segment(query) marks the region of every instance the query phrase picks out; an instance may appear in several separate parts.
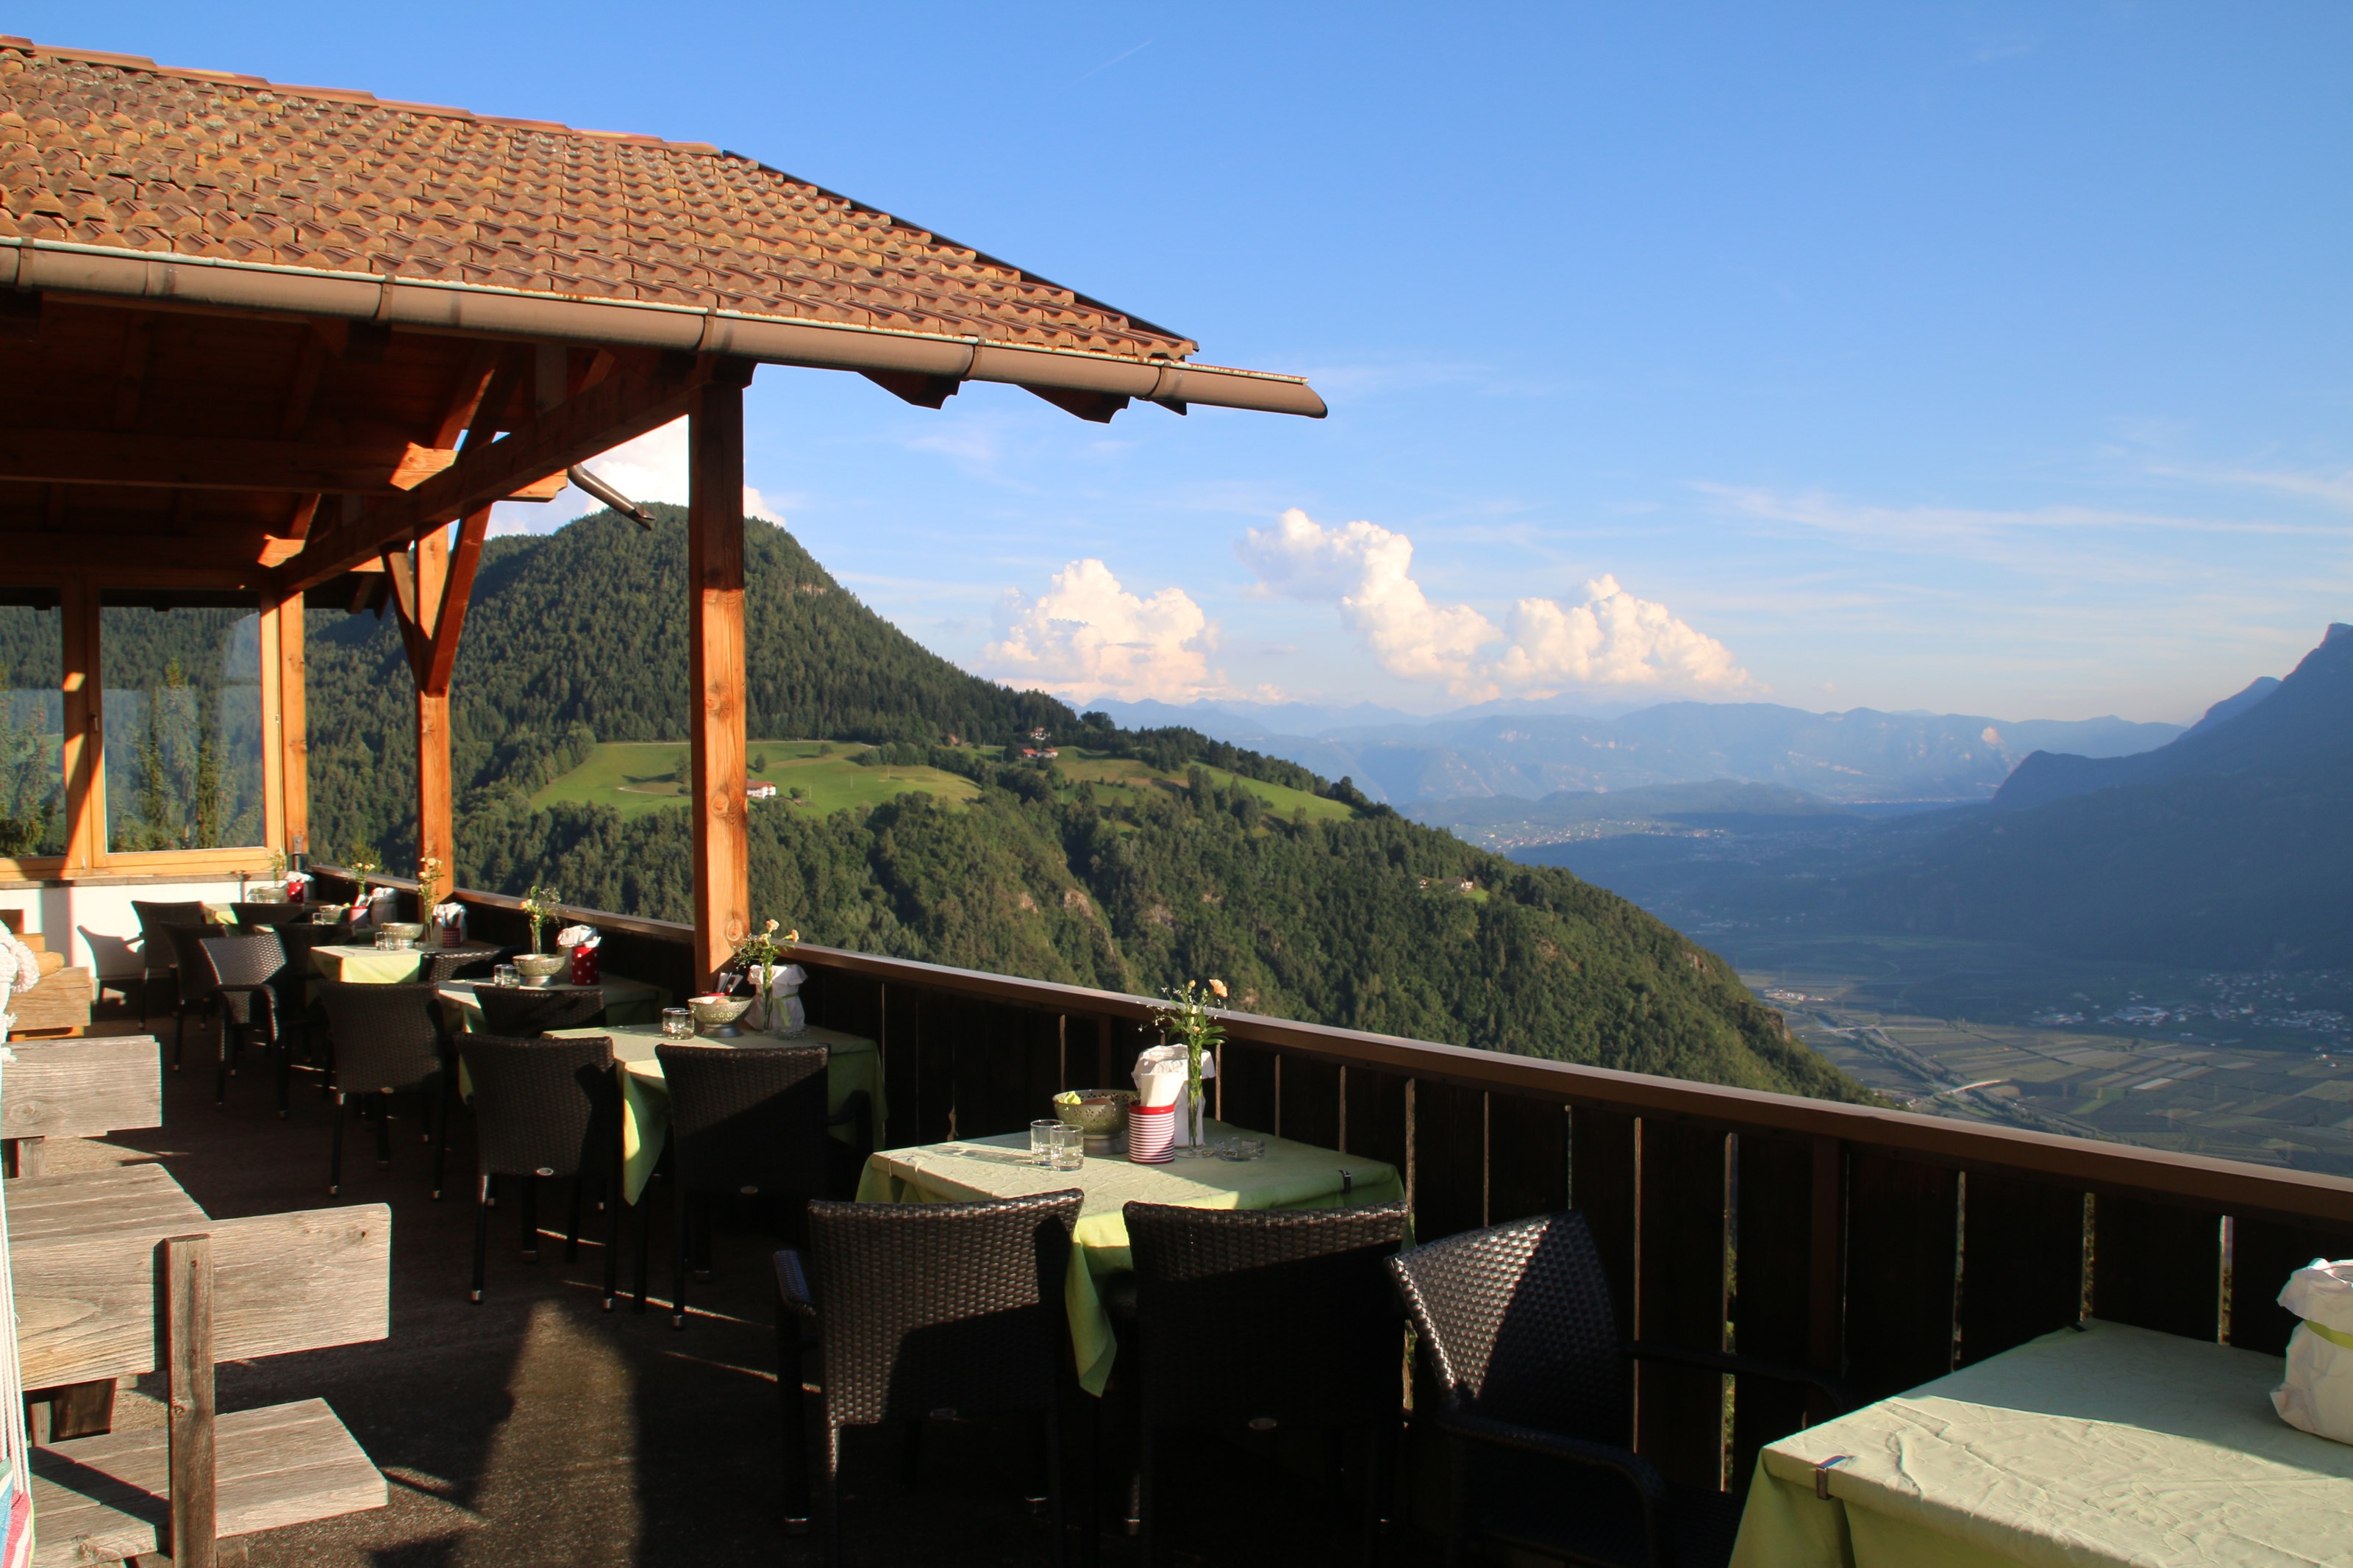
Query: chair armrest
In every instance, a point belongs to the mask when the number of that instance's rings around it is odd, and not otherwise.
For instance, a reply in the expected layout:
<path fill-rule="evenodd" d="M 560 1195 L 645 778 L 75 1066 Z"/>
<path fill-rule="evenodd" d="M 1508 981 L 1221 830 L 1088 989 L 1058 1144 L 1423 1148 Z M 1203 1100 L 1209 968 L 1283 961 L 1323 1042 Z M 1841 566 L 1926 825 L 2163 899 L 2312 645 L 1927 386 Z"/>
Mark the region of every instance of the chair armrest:
<path fill-rule="evenodd" d="M 1534 1454 L 1570 1464 L 1612 1470 L 1629 1481 L 1641 1497 L 1647 1516 L 1669 1501 L 1668 1483 L 1652 1465 L 1630 1450 L 1478 1415 L 1451 1403 L 1434 1412 L 1435 1426 L 1449 1436 Z"/>
<path fill-rule="evenodd" d="M 779 1300 L 786 1309 L 812 1322 L 816 1320 L 816 1309 L 800 1256 L 797 1249 L 786 1248 L 773 1255 Z"/>
<path fill-rule="evenodd" d="M 1837 1379 L 1794 1364 L 1765 1361 L 1731 1352 L 1694 1349 L 1639 1341 L 1628 1344 L 1627 1353 L 1632 1359 L 1672 1362 L 1705 1370 L 1761 1378 L 1800 1385 L 1820 1394 L 1831 1407 L 1833 1414 L 1844 1414 L 1853 1407 L 1842 1385 Z"/>

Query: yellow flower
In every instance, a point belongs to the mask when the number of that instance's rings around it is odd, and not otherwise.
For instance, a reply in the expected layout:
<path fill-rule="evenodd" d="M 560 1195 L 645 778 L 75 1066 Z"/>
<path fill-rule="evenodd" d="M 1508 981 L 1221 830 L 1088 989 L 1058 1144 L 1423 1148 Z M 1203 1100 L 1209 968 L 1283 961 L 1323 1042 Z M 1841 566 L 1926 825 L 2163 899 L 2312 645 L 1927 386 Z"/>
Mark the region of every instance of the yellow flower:
<path fill-rule="evenodd" d="M 1221 1000 L 1228 998 L 1229 994 L 1228 987 L 1221 980 L 1213 978 L 1208 982 L 1208 988 L 1213 994 Z"/>
<path fill-rule="evenodd" d="M 765 923 L 765 930 L 770 932 L 776 931 L 778 928 L 778 921 L 774 919 L 769 919 Z"/>
<path fill-rule="evenodd" d="M 782 941 L 789 944 L 798 942 L 798 931 L 795 929 L 786 932 Z"/>

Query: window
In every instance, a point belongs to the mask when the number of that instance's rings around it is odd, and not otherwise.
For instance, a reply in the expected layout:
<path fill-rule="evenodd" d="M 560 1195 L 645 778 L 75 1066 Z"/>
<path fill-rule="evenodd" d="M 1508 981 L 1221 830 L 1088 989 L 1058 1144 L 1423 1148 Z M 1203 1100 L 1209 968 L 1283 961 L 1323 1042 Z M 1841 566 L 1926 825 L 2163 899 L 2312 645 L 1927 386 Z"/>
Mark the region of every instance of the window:
<path fill-rule="evenodd" d="M 54 591 L 0 589 L 0 857 L 16 858 L 63 854 L 68 828 L 63 799 L 61 622 Z"/>
<path fill-rule="evenodd" d="M 107 847 L 111 853 L 259 846 L 264 840 L 259 616 L 251 600 L 221 594 L 194 604 L 185 593 L 163 602 L 156 595 L 102 593 L 100 608 Z"/>

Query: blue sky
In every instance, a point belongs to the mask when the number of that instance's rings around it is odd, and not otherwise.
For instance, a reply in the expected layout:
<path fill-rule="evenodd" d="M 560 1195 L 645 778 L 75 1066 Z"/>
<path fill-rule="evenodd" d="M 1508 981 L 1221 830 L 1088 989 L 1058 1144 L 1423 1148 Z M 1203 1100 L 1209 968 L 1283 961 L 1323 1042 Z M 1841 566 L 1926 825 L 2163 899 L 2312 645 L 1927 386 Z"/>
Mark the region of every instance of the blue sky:
<path fill-rule="evenodd" d="M 1334 407 L 1330 420 L 1135 408 L 1098 427 L 1010 388 L 975 385 L 934 414 L 841 374 L 765 369 L 752 393 L 749 478 L 765 504 L 854 590 L 930 647 L 980 671 L 1123 694 L 1362 698 L 1429 710 L 1486 696 L 1561 692 L 1572 707 L 1684 694 L 2030 716 L 2181 719 L 2261 673 L 2281 673 L 2353 605 L 2353 320 L 2346 280 L 2353 12 L 2337 5 L 1279 6 L 476 6 L 428 29 L 346 6 L 18 5 L 7 26 L 39 40 L 733 147 L 1196 337 L 1208 362 L 1309 374 Z M 617 470 L 660 488 L 659 445 Z"/>

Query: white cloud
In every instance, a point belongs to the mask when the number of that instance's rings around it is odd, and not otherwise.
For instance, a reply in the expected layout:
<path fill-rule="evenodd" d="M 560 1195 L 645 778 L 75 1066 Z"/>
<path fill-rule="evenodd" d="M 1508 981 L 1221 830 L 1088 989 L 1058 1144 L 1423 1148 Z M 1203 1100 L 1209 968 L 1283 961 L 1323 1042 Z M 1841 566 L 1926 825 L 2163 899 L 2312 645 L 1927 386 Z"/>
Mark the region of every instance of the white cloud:
<path fill-rule="evenodd" d="M 1538 597 L 1521 598 L 1513 609 L 1508 634 L 1471 605 L 1435 605 L 1411 574 L 1413 544 L 1406 535 L 1362 521 L 1327 529 L 1293 508 L 1271 529 L 1249 531 L 1236 551 L 1257 576 L 1260 594 L 1337 605 L 1345 625 L 1363 637 L 1384 669 L 1407 679 L 1443 680 L 1456 696 L 1475 701 L 1512 692 L 1542 699 L 1572 688 L 1644 687 L 1731 695 L 1759 689 L 1725 645 L 1674 616 L 1664 605 L 1637 598 L 1607 575 L 1588 583 L 1581 605 Z M 1482 652 L 1498 642 L 1505 645 L 1498 655 Z"/>
<path fill-rule="evenodd" d="M 686 504 L 690 494 L 689 420 L 683 416 L 588 460 L 584 467 L 634 501 Z M 575 487 L 568 487 L 547 503 L 503 503 L 495 510 L 492 533 L 548 532 L 572 520 L 602 509 L 603 504 Z M 781 511 L 770 505 L 754 486 L 744 486 L 744 514 L 783 522 Z"/>
<path fill-rule="evenodd" d="M 1224 677 L 1208 666 L 1218 630 L 1189 595 L 1173 584 L 1145 597 L 1128 592 L 1103 561 L 1090 558 L 1071 562 L 1054 575 L 1047 591 L 1032 599 L 1015 592 L 1007 596 L 998 612 L 998 639 L 982 649 L 983 664 L 997 679 L 1085 700 L 1107 694 L 1124 700 L 1153 699 L 1180 703 L 1228 691 Z"/>

